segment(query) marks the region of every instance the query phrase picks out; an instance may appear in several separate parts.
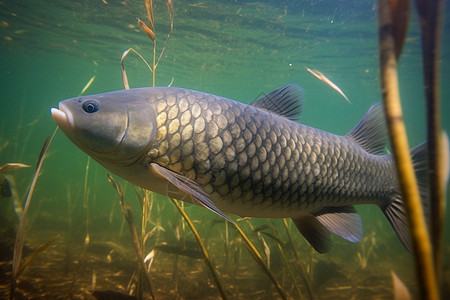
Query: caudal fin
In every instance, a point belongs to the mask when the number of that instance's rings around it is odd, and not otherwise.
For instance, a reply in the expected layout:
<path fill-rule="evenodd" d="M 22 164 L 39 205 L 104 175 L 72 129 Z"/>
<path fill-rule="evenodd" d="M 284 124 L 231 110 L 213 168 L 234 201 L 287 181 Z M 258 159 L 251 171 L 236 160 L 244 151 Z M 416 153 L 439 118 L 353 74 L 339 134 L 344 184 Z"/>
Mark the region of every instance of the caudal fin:
<path fill-rule="evenodd" d="M 408 222 L 402 196 L 400 193 L 396 195 L 392 201 L 381 207 L 381 208 L 388 219 L 399 238 L 408 251 L 412 252 L 412 247 L 409 232 Z M 426 220 L 428 224 L 429 216 L 429 198 L 427 168 L 427 143 L 422 143 L 411 150 L 411 155 L 418 185 Z"/>
<path fill-rule="evenodd" d="M 425 217 L 427 224 L 429 223 L 430 213 L 430 197 L 428 187 L 428 177 L 427 154 L 427 143 L 422 143 L 411 150 L 411 155 L 414 169 L 418 185 Z M 412 247 L 409 233 L 406 213 L 401 193 L 399 193 L 388 203 L 381 207 L 381 208 L 391 224 L 404 246 L 412 253 Z M 449 154 L 448 145 L 448 139 L 446 134 L 443 134 L 443 147 L 444 157 L 447 158 Z M 448 163 L 444 166 L 446 174 L 448 174 Z"/>

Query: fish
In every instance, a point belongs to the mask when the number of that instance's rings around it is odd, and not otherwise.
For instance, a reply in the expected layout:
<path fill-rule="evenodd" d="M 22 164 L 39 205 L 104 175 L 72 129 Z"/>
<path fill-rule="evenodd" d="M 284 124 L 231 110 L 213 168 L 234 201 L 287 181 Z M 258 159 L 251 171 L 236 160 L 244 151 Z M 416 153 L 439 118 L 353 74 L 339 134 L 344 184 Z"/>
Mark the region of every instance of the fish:
<path fill-rule="evenodd" d="M 246 217 L 275 218 L 291 218 L 299 231 L 314 249 L 322 254 L 331 249 L 331 233 L 351 242 L 359 242 L 363 235 L 362 220 L 354 206 L 361 204 L 375 204 L 383 211 L 403 245 L 411 251 L 407 220 L 392 155 L 384 153 L 387 135 L 382 104 L 374 104 L 357 125 L 345 135 L 341 136 L 300 123 L 304 102 L 304 90 L 296 84 L 287 84 L 248 104 L 207 93 L 177 87 L 148 87 L 122 90 L 73 98 L 59 102 L 58 108 L 51 108 L 51 115 L 64 134 L 78 147 L 111 172 L 136 185 L 157 193 L 203 206 L 229 221 L 233 222 L 224 212 Z M 426 141 L 410 150 L 424 205 L 428 208 L 429 196 L 427 185 Z"/>

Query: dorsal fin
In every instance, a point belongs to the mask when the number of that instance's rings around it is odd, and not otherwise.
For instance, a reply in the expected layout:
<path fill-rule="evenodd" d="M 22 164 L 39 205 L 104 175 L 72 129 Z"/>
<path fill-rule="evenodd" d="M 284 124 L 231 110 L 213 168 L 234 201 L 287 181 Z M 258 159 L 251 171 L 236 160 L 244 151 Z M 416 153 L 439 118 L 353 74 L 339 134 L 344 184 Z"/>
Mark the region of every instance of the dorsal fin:
<path fill-rule="evenodd" d="M 299 86 L 295 84 L 288 84 L 284 86 L 274 90 L 268 94 L 254 101 L 251 105 L 261 109 L 287 118 L 294 121 L 298 121 L 300 120 L 304 102 L 304 90 Z"/>
<path fill-rule="evenodd" d="M 362 147 L 363 149 L 372 154 L 382 154 L 387 141 L 387 131 L 386 127 L 384 114 L 382 105 L 380 103 L 373 105 L 361 120 L 346 136 L 352 139 Z"/>

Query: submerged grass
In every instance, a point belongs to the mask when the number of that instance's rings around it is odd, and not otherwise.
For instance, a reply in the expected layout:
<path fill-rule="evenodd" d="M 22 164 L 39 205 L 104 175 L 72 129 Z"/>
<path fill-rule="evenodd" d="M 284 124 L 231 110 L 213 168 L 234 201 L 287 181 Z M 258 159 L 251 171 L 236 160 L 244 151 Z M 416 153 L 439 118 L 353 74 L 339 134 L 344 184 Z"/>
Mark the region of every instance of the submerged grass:
<path fill-rule="evenodd" d="M 151 279 L 147 271 L 141 241 L 140 243 L 131 209 L 130 205 L 125 201 L 123 189 L 120 184 L 116 182 L 112 176 L 108 174 L 108 180 L 118 193 L 122 212 L 129 226 L 130 231 L 132 238 L 133 244 L 135 248 L 138 258 L 138 262 L 140 269 L 141 274 L 143 274 L 147 284 L 151 298 L 155 300 L 155 296 L 152 289 Z M 143 300 L 143 290 L 138 288 L 138 298 Z M 138 283 L 139 285 L 140 281 L 139 279 Z M 137 277 L 140 278 L 140 276 Z"/>
<path fill-rule="evenodd" d="M 19 277 L 26 268 L 38 254 L 45 250 L 56 238 L 45 244 L 37 249 L 30 257 L 26 262 L 26 264 L 22 263 L 22 258 L 25 234 L 25 227 L 27 219 L 27 216 L 38 177 L 39 177 L 41 169 L 43 163 L 49 147 L 58 129 L 57 127 L 51 137 L 46 139 L 37 160 L 36 169 L 26 198 L 24 207 L 18 230 L 16 236 L 14 247 L 11 284 L 10 291 L 10 299 L 15 299 L 15 294 L 16 284 Z"/>
<path fill-rule="evenodd" d="M 445 212 L 446 211 L 445 198 L 446 183 L 448 174 L 448 137 L 442 131 L 441 117 L 440 80 L 441 47 L 442 39 L 444 8 L 444 0 L 416 0 L 420 20 L 422 37 L 422 48 L 425 101 L 426 105 L 428 149 L 429 183 L 431 203 L 431 239 L 433 246 L 433 253 L 438 285 L 441 285 L 443 259 Z"/>
<path fill-rule="evenodd" d="M 173 32 L 174 22 L 174 6 L 172 0 L 166 0 L 166 4 L 169 16 L 170 28 L 163 46 L 157 59 L 156 53 L 157 49 L 157 40 L 155 30 L 153 7 L 153 0 L 144 0 L 147 13 L 147 17 L 148 25 L 138 18 L 138 24 L 145 34 L 149 37 L 153 45 L 152 62 L 151 66 L 144 57 L 137 51 L 132 48 L 127 49 L 123 54 L 121 60 L 121 66 L 122 82 L 125 89 L 129 89 L 130 88 L 126 72 L 124 65 L 124 61 L 129 53 L 135 53 L 146 65 L 152 74 L 152 86 L 156 86 L 156 70 L 167 48 L 168 43 L 171 37 Z"/>
<path fill-rule="evenodd" d="M 264 261 L 260 253 L 259 252 L 247 236 L 237 224 L 233 223 L 232 223 L 238 232 L 242 239 L 245 245 L 252 255 L 258 264 L 264 272 L 270 279 L 273 284 L 277 290 L 282 299 L 287 299 L 287 296 L 284 290 L 279 282 L 271 271 L 270 269 Z"/>
<path fill-rule="evenodd" d="M 205 260 L 218 289 L 222 299 L 228 299 L 227 295 L 214 266 L 206 249 L 205 245 L 204 245 L 200 236 L 194 225 L 184 210 L 178 202 L 174 199 L 171 199 L 180 213 L 188 225 L 192 232 L 202 252 L 203 256 Z"/>
<path fill-rule="evenodd" d="M 394 1 L 378 0 L 380 71 L 386 117 L 399 183 L 404 199 L 416 265 L 416 271 L 422 299 L 439 299 L 439 285 L 443 226 L 444 212 L 446 171 L 442 147 L 446 139 L 441 131 L 439 96 L 439 74 L 438 70 L 443 8 L 443 1 L 417 1 L 422 28 L 422 39 L 424 62 L 423 72 L 425 81 L 424 87 L 427 100 L 428 118 L 428 148 L 429 168 L 428 173 L 432 207 L 432 228 L 431 235 L 435 244 L 432 246 L 424 215 L 424 209 L 421 203 L 421 198 L 409 150 L 405 126 L 403 120 L 397 72 L 397 65 L 405 39 L 409 13 L 404 14 L 409 8 L 409 0 Z"/>

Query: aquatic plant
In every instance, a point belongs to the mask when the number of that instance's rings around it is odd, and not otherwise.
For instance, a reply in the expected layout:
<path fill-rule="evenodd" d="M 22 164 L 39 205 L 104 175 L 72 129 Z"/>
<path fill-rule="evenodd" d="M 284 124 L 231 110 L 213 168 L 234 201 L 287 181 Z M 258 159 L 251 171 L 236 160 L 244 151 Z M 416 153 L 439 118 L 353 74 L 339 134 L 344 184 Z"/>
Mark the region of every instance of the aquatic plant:
<path fill-rule="evenodd" d="M 195 237 L 197 242 L 201 249 L 203 256 L 205 260 L 218 289 L 223 300 L 228 298 L 221 282 L 213 264 L 207 251 L 195 227 L 190 219 L 184 210 L 177 201 L 178 200 L 172 199 L 173 202 L 188 225 Z"/>
<path fill-rule="evenodd" d="M 17 280 L 22 273 L 31 263 L 34 258 L 54 242 L 60 236 L 58 236 L 44 244 L 34 251 L 25 262 L 22 261 L 23 257 L 23 250 L 25 234 L 25 227 L 27 220 L 27 216 L 38 177 L 39 177 L 41 169 L 43 163 L 49 147 L 58 129 L 56 128 L 51 138 L 47 138 L 44 143 L 39 154 L 34 175 L 30 186 L 28 192 L 16 236 L 14 247 L 13 261 L 12 276 L 10 290 L 10 299 L 14 299 Z"/>
<path fill-rule="evenodd" d="M 122 82 L 125 89 L 130 89 L 129 84 L 126 72 L 124 65 L 124 61 L 130 52 L 135 53 L 146 65 L 152 74 L 152 86 L 155 86 L 156 82 L 156 70 L 166 50 L 168 43 L 173 32 L 174 18 L 174 6 L 172 0 L 166 0 L 166 4 L 168 11 L 170 24 L 170 28 L 163 46 L 157 59 L 156 56 L 156 40 L 157 42 L 154 22 L 153 5 L 153 0 L 145 0 L 145 5 L 147 13 L 147 17 L 148 25 L 138 18 L 138 24 L 145 34 L 149 37 L 152 42 L 153 46 L 152 65 L 150 65 L 144 57 L 138 52 L 132 48 L 127 49 L 123 54 L 121 60 L 121 66 Z"/>
<path fill-rule="evenodd" d="M 14 177 L 9 173 L 12 171 L 30 167 L 30 166 L 25 164 L 19 163 L 7 163 L 0 167 L 0 197 L 11 198 L 13 199 L 14 207 L 15 212 L 20 221 L 23 214 L 23 210 L 19 195 L 17 189 Z"/>
<path fill-rule="evenodd" d="M 297 266 L 300 271 L 300 275 L 302 278 L 307 288 L 308 294 L 310 299 L 314 300 L 315 298 L 314 293 L 312 289 L 310 280 L 308 275 L 305 270 L 302 262 L 298 253 L 297 247 L 295 246 L 294 239 L 293 239 L 290 227 L 286 218 L 283 218 L 283 224 L 287 234 L 289 240 L 289 244 L 291 248 L 297 263 Z"/>
<path fill-rule="evenodd" d="M 442 23 L 443 1 L 417 1 L 422 27 L 422 40 L 424 47 L 424 66 L 425 88 L 428 106 L 428 129 L 430 169 L 428 174 L 432 174 L 429 178 L 432 196 L 433 207 L 432 214 L 435 220 L 432 227 L 432 234 L 434 242 L 434 251 L 435 261 L 433 261 L 433 251 L 424 217 L 423 208 L 420 201 L 421 197 L 415 176 L 409 150 L 405 126 L 403 121 L 397 74 L 397 65 L 405 39 L 409 13 L 405 14 L 409 9 L 410 4 L 408 0 L 398 1 L 379 0 L 379 35 L 381 80 L 383 92 L 383 98 L 391 143 L 401 190 L 405 200 L 406 211 L 409 221 L 410 233 L 415 254 L 417 273 L 422 299 L 439 299 L 438 275 L 436 262 L 440 262 L 442 243 L 442 222 L 444 214 L 445 164 L 441 165 L 444 160 L 443 149 L 446 139 L 441 132 L 439 112 L 439 88 L 437 58 L 440 52 L 440 38 Z"/>
<path fill-rule="evenodd" d="M 138 263 L 141 271 L 138 275 L 138 278 L 140 279 L 142 275 L 146 280 L 150 294 L 151 298 L 155 300 L 155 297 L 152 288 L 151 280 L 147 271 L 144 255 L 143 257 L 143 248 L 142 241 L 140 241 L 137 232 L 132 213 L 131 208 L 124 198 L 124 193 L 121 185 L 115 181 L 113 177 L 108 174 L 108 180 L 118 193 L 122 212 L 129 226 L 130 231 L 132 238 L 133 244 L 135 248 L 138 259 Z M 143 291 L 140 280 L 138 280 L 138 288 L 137 297 L 142 300 L 143 297 Z"/>
<path fill-rule="evenodd" d="M 441 283 L 442 272 L 444 231 L 445 207 L 445 186 L 447 181 L 448 171 L 448 141 L 446 136 L 442 132 L 441 118 L 440 89 L 440 62 L 444 7 L 444 1 L 440 0 L 425 1 L 423 0 L 416 0 L 417 7 L 420 19 L 422 38 L 422 50 L 425 100 L 426 106 L 428 150 L 428 166 L 429 184 L 431 204 L 431 239 L 433 246 L 433 254 L 438 283 Z"/>
<path fill-rule="evenodd" d="M 369 258 L 373 255 L 373 251 L 375 247 L 376 243 L 375 233 L 374 230 L 371 234 L 366 236 L 361 240 L 360 245 L 361 250 L 357 252 L 358 263 L 363 270 L 367 267 Z"/>
<path fill-rule="evenodd" d="M 270 249 L 265 241 L 261 235 L 265 235 L 271 239 L 275 242 L 277 246 L 283 262 L 293 283 L 298 294 L 301 299 L 305 299 L 305 298 L 297 282 L 296 278 L 285 253 L 283 249 L 286 248 L 286 244 L 279 237 L 278 239 L 279 234 L 274 226 L 264 225 L 257 228 L 252 228 L 253 231 L 258 233 L 258 237 L 264 241 L 264 245 L 265 249 Z M 287 227 L 288 235 L 290 234 L 290 229 Z M 310 294 L 310 290 L 308 287 L 308 291 Z M 311 300 L 314 297 L 310 297 Z"/>
<path fill-rule="evenodd" d="M 264 261 L 261 255 L 254 245 L 247 236 L 242 230 L 236 223 L 231 223 L 235 228 L 238 232 L 242 239 L 245 245 L 254 258 L 255 260 L 267 276 L 268 276 L 282 298 L 283 299 L 287 299 L 287 296 L 284 290 L 281 286 L 279 282 L 271 271 L 270 269 Z"/>

